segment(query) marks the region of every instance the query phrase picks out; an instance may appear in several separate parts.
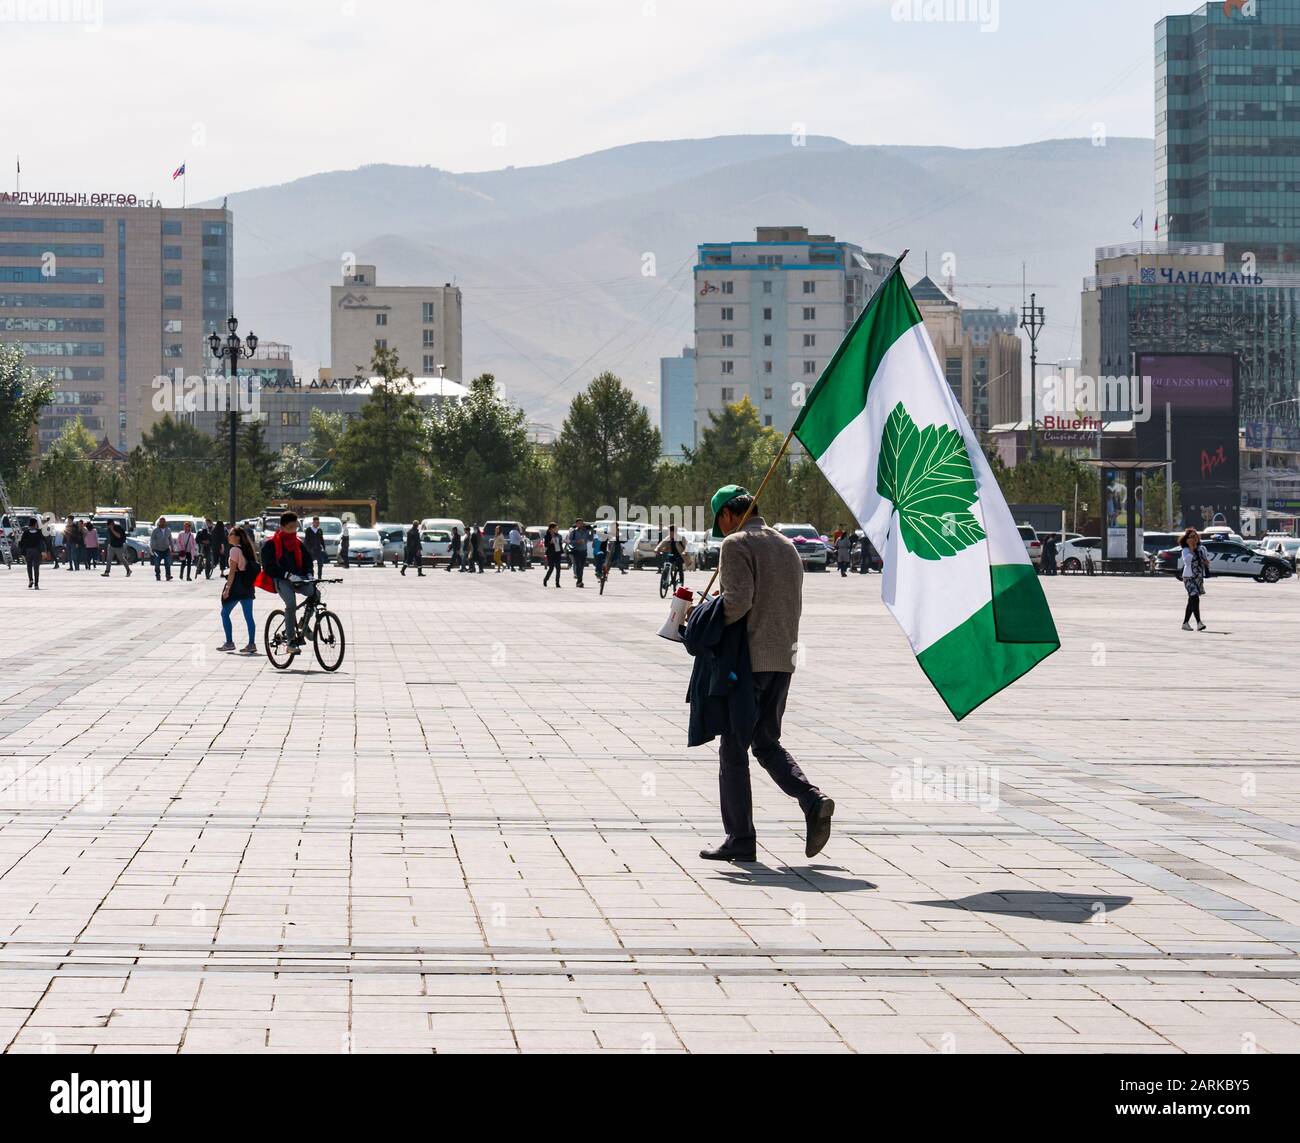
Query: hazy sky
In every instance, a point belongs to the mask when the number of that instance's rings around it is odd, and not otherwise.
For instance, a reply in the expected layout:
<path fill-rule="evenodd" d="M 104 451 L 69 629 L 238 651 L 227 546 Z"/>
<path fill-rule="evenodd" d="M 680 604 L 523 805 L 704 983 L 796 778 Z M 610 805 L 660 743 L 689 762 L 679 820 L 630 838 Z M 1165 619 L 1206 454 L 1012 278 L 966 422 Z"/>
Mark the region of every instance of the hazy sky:
<path fill-rule="evenodd" d="M 7 103 L 0 132 L 12 187 L 14 154 L 22 157 L 24 189 L 158 192 L 179 202 L 171 171 L 186 160 L 190 201 L 319 172 L 381 161 L 462 171 L 544 163 L 638 140 L 791 131 L 794 125 L 856 143 L 1003 145 L 1091 133 L 1098 122 L 1113 136 L 1153 134 L 1153 24 L 1163 14 L 1194 9 L 1186 0 L 771 0 L 156 0 L 0 0 L 0 74 Z M 937 7 L 989 17 L 941 23 L 895 19 L 896 11 Z"/>

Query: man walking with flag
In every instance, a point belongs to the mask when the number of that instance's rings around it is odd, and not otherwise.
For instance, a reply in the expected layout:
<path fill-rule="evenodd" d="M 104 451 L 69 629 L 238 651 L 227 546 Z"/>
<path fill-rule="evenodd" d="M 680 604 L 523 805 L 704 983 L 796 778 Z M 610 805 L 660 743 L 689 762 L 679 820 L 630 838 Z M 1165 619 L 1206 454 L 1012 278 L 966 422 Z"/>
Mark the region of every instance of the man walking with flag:
<path fill-rule="evenodd" d="M 795 665 L 801 612 L 803 570 L 801 558 L 791 541 L 766 525 L 762 517 L 754 514 L 755 500 L 743 487 L 729 485 L 717 490 L 712 499 L 715 538 L 726 537 L 721 548 L 719 574 L 721 594 L 698 609 L 722 607 L 721 627 L 744 622 L 749 677 L 757 710 L 751 739 L 732 719 L 720 736 L 720 800 L 725 839 L 717 849 L 700 851 L 706 860 L 751 862 L 756 860 L 756 834 L 753 821 L 749 763 L 749 749 L 783 792 L 798 800 L 806 821 L 805 856 L 814 858 L 829 841 L 834 802 L 813 785 L 781 742 L 781 725 Z M 704 614 L 691 619 L 698 626 Z"/>

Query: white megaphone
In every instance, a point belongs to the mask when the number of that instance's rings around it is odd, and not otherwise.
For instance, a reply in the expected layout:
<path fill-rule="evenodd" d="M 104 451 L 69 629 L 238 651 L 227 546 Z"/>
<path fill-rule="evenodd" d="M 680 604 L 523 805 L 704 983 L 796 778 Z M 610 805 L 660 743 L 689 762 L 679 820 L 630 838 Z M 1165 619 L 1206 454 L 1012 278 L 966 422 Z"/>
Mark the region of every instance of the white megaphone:
<path fill-rule="evenodd" d="M 670 602 L 670 611 L 667 619 L 658 632 L 659 636 L 674 641 L 683 642 L 680 630 L 686 619 L 688 611 L 694 598 L 694 591 L 684 586 L 677 589 Z"/>

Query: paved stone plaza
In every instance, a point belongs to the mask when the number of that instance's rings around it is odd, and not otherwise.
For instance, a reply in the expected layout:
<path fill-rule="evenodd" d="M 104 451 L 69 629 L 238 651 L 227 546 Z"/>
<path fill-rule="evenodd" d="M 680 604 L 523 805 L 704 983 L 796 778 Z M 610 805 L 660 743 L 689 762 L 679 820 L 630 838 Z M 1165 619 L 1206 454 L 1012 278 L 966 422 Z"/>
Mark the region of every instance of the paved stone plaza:
<path fill-rule="evenodd" d="M 1211 581 L 1204 636 L 1180 631 L 1184 594 L 1173 581 L 1063 578 L 1045 582 L 1065 644 L 1057 656 L 959 726 L 944 710 L 880 602 L 880 579 L 813 574 L 805 583 L 804 654 L 786 720 L 786 743 L 838 806 L 831 845 L 813 862 L 802 857 L 802 817 L 755 766 L 759 864 L 717 867 L 696 852 L 720 840 L 714 748 L 685 750 L 687 655 L 654 634 L 666 611 L 651 572 L 612 579 L 609 592 L 541 589 L 541 574 L 400 576 L 391 569 L 354 570 L 326 596 L 348 625 L 348 661 L 332 676 L 305 658 L 293 672 L 218 652 L 217 586 L 47 571 L 39 595 L 0 567 L 0 602 L 7 628 L 0 668 L 0 1043 L 10 1051 L 108 1051 L 1227 1052 L 1300 1051 L 1300 745 L 1292 652 L 1300 636 L 1300 586 Z"/>

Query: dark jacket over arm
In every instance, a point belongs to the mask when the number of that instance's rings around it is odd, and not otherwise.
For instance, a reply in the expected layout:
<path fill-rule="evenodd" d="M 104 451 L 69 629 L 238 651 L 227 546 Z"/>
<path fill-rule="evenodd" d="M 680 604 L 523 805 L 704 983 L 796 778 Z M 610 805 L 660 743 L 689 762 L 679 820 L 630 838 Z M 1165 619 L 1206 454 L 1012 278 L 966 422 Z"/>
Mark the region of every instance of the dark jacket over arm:
<path fill-rule="evenodd" d="M 746 748 L 752 740 L 758 716 L 756 693 L 751 669 L 746 623 L 743 619 L 727 625 L 722 597 L 713 597 L 698 606 L 692 613 L 683 632 L 685 646 L 695 660 L 687 695 L 690 708 L 688 747 L 705 744 L 724 732 L 731 731 Z"/>

